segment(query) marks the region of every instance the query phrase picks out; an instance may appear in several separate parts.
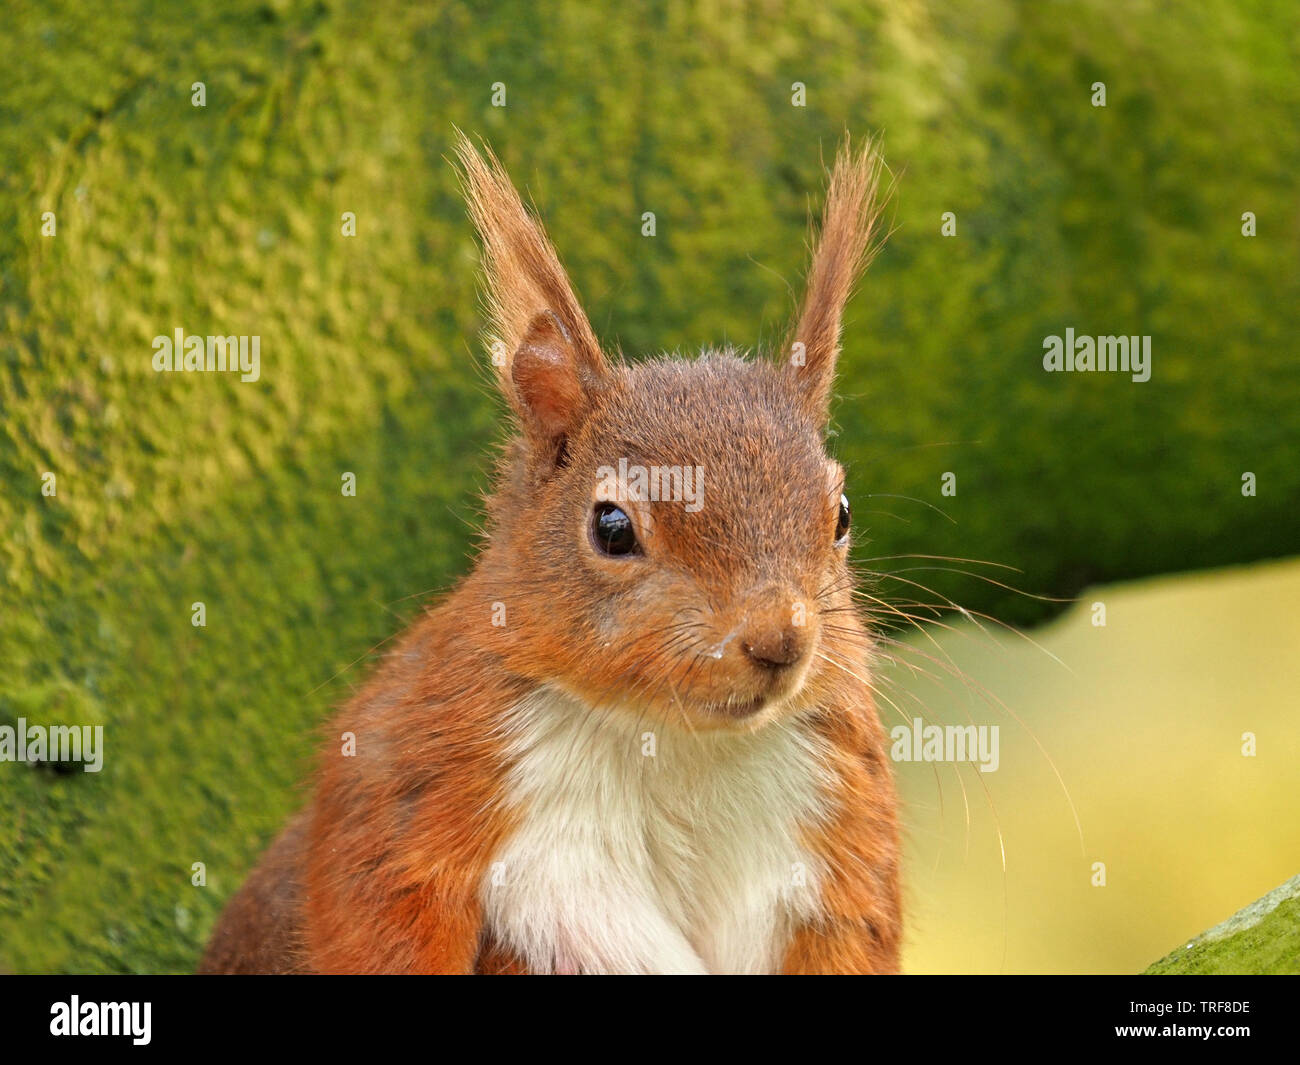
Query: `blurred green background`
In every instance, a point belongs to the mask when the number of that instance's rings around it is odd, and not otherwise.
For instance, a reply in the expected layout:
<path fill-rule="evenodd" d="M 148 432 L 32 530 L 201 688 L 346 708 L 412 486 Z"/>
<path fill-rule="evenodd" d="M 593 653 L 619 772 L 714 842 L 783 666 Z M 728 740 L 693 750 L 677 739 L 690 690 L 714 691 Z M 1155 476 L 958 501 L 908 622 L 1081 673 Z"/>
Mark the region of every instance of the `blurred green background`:
<path fill-rule="evenodd" d="M 603 339 L 629 353 L 771 343 L 789 320 L 826 158 L 843 132 L 880 133 L 897 180 L 893 234 L 849 312 L 833 447 L 848 465 L 863 565 L 899 572 L 890 594 L 927 599 L 908 579 L 1019 626 L 1047 622 L 1057 606 L 899 554 L 953 555 L 1016 566 L 979 571 L 1037 594 L 1069 598 L 1094 584 L 1293 555 L 1300 549 L 1300 387 L 1295 336 L 1300 335 L 1300 20 L 1292 2 L 854 2 L 588 5 L 560 4 L 236 3 L 7 3 L 0 39 L 0 721 L 105 723 L 108 756 L 100 775 L 0 763 L 0 967 L 30 972 L 190 970 L 219 908 L 300 796 L 319 722 L 363 677 L 369 654 L 465 568 L 498 411 L 482 375 L 474 242 L 446 156 L 454 124 L 487 138 L 539 208 Z M 1244 611 L 1283 643 L 1258 662 L 1263 687 L 1227 683 L 1252 637 L 1224 639 L 1213 595 L 1151 614 L 1143 636 L 1181 649 L 1219 698 L 1196 701 L 1174 683 L 1182 658 L 1130 663 L 1112 627 L 1073 668 L 1107 698 L 1070 704 L 1071 682 L 1028 683 L 1029 667 L 998 671 L 996 647 L 961 665 L 1026 715 L 1045 748 L 1103 768 L 1131 741 L 1116 722 L 1152 709 L 1177 734 L 1181 707 L 1232 748 L 1243 716 L 1274 728 L 1247 817 L 1272 827 L 1243 868 L 1227 821 L 1196 838 L 1200 877 L 1146 864 L 1147 891 L 1047 898 L 1055 923 L 1004 902 L 1049 883 L 1012 859 L 1005 874 L 967 863 L 962 884 L 925 847 L 939 786 L 902 767 L 912 835 L 910 968 L 1136 969 L 1300 869 L 1296 806 L 1295 583 L 1269 567 Z M 1179 743 L 1142 748 L 1167 773 L 1133 781 L 1124 818 L 1097 813 L 1114 782 L 1074 767 L 1082 819 L 1113 852 L 1146 855 L 1168 805 L 1237 795 L 1233 779 L 1187 775 Z M 262 380 L 152 372 L 152 338 L 180 327 L 194 334 L 260 334 Z M 1042 338 L 1069 327 L 1081 334 L 1151 334 L 1152 379 L 1042 372 Z M 997 811 L 1029 819 L 1010 853 L 1066 852 L 1050 875 L 1087 863 L 1067 807 L 1039 808 L 1026 756 L 998 776 Z M 971 946 L 956 928 L 978 928 L 978 942 L 1037 935 L 1033 951 Z M 926 916 L 965 898 L 960 926 Z M 955 845 L 987 857 L 975 822 Z M 943 697 L 902 680 L 939 717 Z M 207 890 L 189 885 L 193 861 L 207 863 Z M 357 498 L 340 495 L 341 472 L 357 474 Z M 207 604 L 207 628 L 190 626 L 192 602 Z M 58 496 L 41 497 L 43 472 L 57 474 Z M 944 211 L 956 212 L 957 236 L 939 234 Z M 957 474 L 957 496 L 939 495 L 944 472 Z M 1090 106 L 1096 81 L 1107 84 L 1107 107 Z M 646 210 L 657 214 L 657 236 L 640 236 Z M 807 107 L 791 106 L 792 83 L 805 83 Z M 1244 211 L 1256 214 L 1258 236 L 1241 235 Z M 494 82 L 506 84 L 506 107 L 490 106 Z"/>

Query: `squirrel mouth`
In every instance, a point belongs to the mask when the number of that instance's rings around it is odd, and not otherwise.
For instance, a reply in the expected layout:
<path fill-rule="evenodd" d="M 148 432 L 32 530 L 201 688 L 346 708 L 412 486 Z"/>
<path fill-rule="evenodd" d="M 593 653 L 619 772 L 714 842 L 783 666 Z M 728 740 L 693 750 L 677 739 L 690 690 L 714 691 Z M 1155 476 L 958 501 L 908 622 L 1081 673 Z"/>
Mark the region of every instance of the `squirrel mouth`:
<path fill-rule="evenodd" d="M 722 702 L 705 703 L 705 708 L 711 715 L 728 718 L 735 720 L 741 720 L 754 716 L 768 704 L 767 696 L 760 695 L 744 699 L 734 699 Z"/>

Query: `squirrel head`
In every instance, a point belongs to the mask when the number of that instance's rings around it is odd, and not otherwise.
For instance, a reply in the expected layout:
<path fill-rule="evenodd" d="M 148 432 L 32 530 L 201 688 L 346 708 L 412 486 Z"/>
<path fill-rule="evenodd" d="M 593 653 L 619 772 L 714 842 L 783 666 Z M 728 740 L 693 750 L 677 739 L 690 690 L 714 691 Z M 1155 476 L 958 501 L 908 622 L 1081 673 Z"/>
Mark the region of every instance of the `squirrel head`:
<path fill-rule="evenodd" d="M 848 553 L 850 516 L 843 470 L 826 452 L 825 433 L 844 305 L 876 247 L 882 165 L 874 144 L 853 152 L 846 143 L 835 161 L 799 314 L 781 350 L 761 359 L 711 349 L 692 361 L 664 357 L 628 364 L 605 355 L 547 238 L 494 156 L 461 136 L 456 147 L 469 205 L 483 248 L 494 367 L 515 422 L 487 508 L 487 543 L 471 583 L 499 611 L 489 639 L 509 670 L 538 683 L 552 684 L 597 708 L 626 709 L 693 730 L 752 729 L 827 698 L 840 672 L 861 675 L 869 644 L 853 605 Z"/>

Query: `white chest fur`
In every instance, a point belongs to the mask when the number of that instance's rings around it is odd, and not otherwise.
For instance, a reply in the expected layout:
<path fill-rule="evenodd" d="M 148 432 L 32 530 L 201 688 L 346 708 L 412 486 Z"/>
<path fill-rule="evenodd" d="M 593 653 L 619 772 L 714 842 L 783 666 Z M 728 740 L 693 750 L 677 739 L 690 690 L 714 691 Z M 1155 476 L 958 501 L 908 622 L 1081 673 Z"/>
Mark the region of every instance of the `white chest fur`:
<path fill-rule="evenodd" d="M 632 713 L 594 710 L 561 693 L 545 688 L 510 709 L 507 722 L 514 761 L 507 801 L 520 812 L 521 822 L 493 860 L 480 889 L 490 930 L 536 972 L 633 973 L 770 972 L 779 967 L 793 926 L 817 915 L 820 865 L 804 848 L 801 832 L 823 817 L 822 762 L 814 739 L 796 724 L 778 722 L 752 734 L 690 733 L 658 726 Z"/>

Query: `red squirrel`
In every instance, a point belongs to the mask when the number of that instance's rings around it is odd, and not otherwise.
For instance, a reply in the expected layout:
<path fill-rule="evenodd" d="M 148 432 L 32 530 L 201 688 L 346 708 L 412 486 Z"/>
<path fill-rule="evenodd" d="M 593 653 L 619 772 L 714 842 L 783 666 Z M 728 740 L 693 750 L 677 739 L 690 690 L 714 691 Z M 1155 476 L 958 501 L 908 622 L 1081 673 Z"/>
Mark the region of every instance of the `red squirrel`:
<path fill-rule="evenodd" d="M 313 794 L 222 913 L 199 969 L 202 973 L 896 973 L 901 934 L 897 800 L 870 683 L 872 640 L 854 605 L 844 473 L 823 446 L 844 305 L 876 246 L 882 166 L 874 146 L 838 152 L 798 316 L 780 351 L 762 358 L 709 349 L 693 361 L 664 357 L 629 364 L 603 351 L 552 246 L 494 155 L 460 135 L 456 151 L 470 211 L 481 239 L 497 379 L 513 419 L 487 503 L 484 542 L 470 575 L 416 623 L 334 721 L 333 740 L 322 756 Z"/>

